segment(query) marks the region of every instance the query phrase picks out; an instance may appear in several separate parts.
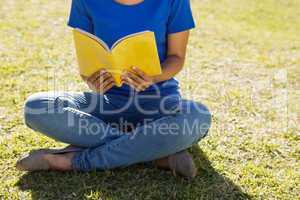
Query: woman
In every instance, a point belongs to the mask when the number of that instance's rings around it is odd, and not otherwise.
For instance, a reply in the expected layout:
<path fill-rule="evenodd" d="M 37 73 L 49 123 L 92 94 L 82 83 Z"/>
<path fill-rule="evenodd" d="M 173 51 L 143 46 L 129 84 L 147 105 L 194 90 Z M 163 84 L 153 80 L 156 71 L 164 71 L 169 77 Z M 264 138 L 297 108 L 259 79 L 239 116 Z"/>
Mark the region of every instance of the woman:
<path fill-rule="evenodd" d="M 38 93 L 29 97 L 25 104 L 25 123 L 31 128 L 61 142 L 71 145 L 63 150 L 41 150 L 35 151 L 19 161 L 17 165 L 17 169 L 30 171 L 41 170 L 57 170 L 62 171 L 77 170 L 81 171 L 102 170 L 128 166 L 137 163 L 152 161 L 158 167 L 171 170 L 188 178 L 193 178 L 196 174 L 196 169 L 191 155 L 185 150 L 206 136 L 211 122 L 211 117 L 206 107 L 198 103 L 181 99 L 178 83 L 173 77 L 183 69 L 190 29 L 195 27 L 189 0 L 107 0 L 103 1 L 91 0 L 73 0 L 69 21 L 69 26 L 82 29 L 99 37 L 111 46 L 118 39 L 130 34 L 147 30 L 154 31 L 162 68 L 162 75 L 151 77 L 135 68 L 122 74 L 123 87 L 115 87 L 114 80 L 109 72 L 102 70 L 89 77 L 82 77 L 93 92 L 78 93 L 64 92 Z"/>

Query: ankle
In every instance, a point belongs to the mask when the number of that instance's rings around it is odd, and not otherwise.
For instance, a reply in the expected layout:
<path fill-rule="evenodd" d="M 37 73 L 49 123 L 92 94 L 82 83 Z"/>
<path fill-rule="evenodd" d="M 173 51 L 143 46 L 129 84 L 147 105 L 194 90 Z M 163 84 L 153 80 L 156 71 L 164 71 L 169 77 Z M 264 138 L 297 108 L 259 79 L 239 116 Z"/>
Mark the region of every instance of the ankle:
<path fill-rule="evenodd" d="M 169 157 L 163 157 L 165 158 L 158 159 L 153 162 L 156 167 L 163 169 L 170 169 L 169 162 Z"/>

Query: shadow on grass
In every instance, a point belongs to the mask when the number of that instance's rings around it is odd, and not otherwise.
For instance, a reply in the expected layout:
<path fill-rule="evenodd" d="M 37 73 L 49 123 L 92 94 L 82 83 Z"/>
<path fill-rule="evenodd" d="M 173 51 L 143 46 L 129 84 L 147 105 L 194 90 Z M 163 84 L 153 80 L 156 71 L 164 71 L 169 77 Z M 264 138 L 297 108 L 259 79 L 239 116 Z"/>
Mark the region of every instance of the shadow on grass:
<path fill-rule="evenodd" d="M 30 191 L 33 199 L 111 199 L 185 199 L 251 199 L 251 197 L 245 193 L 235 184 L 215 171 L 210 162 L 200 148 L 197 146 L 190 149 L 193 155 L 199 170 L 199 176 L 190 182 L 179 178 L 172 177 L 170 172 L 163 171 L 144 165 L 139 165 L 124 169 L 104 172 L 78 173 L 39 172 L 33 173 L 28 173 L 21 177 L 18 183 L 18 187 L 24 191 Z"/>

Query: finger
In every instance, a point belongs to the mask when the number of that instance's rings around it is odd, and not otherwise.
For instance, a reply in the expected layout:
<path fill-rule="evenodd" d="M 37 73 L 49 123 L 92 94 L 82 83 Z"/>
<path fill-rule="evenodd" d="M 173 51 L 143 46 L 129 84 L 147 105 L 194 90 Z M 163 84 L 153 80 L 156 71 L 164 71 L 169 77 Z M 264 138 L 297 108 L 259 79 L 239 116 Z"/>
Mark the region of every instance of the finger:
<path fill-rule="evenodd" d="M 146 75 L 143 71 L 136 67 L 132 67 L 132 71 L 138 76 L 143 79 L 145 79 L 143 78 L 147 76 Z"/>
<path fill-rule="evenodd" d="M 140 88 L 140 90 L 144 91 L 146 89 L 151 85 L 151 82 L 140 78 L 134 74 L 133 73 L 129 73 L 129 76 L 128 77 L 133 81 L 137 83 L 139 88 Z"/>
<path fill-rule="evenodd" d="M 115 86 L 115 82 L 114 81 L 109 83 L 104 87 L 104 92 L 108 91 L 110 89 L 114 86 Z"/>
<path fill-rule="evenodd" d="M 112 81 L 108 82 L 105 82 L 107 83 L 96 86 L 95 90 L 100 93 L 105 92 L 105 88 L 109 85 L 115 83 Z"/>
<path fill-rule="evenodd" d="M 106 86 L 111 84 L 111 83 L 115 84 L 115 80 L 112 78 L 110 78 L 106 80 L 103 84 L 103 88 L 108 87 Z"/>
<path fill-rule="evenodd" d="M 126 72 L 128 73 L 125 73 L 125 77 L 126 76 L 133 80 L 139 84 L 142 84 L 146 81 L 144 79 L 134 73 L 130 72 Z"/>
<path fill-rule="evenodd" d="M 112 79 L 114 79 L 110 77 L 106 77 L 103 81 L 103 78 L 101 78 L 93 82 L 87 82 L 88 84 L 89 85 L 93 87 L 93 88 L 97 88 L 95 89 L 102 87 L 100 86 L 104 84 L 102 83 L 104 83 L 111 80 Z"/>
<path fill-rule="evenodd" d="M 102 69 L 98 71 L 93 74 L 89 77 L 88 78 L 87 80 L 90 82 L 93 82 L 98 79 L 98 77 L 104 74 L 109 73 L 104 69 Z"/>
<path fill-rule="evenodd" d="M 127 84 L 131 86 L 133 88 L 138 91 L 143 91 L 144 89 L 143 84 L 141 84 L 137 82 L 129 77 L 128 76 L 125 80 Z"/>
<path fill-rule="evenodd" d="M 100 72 L 98 71 L 94 73 L 86 79 L 88 80 L 86 81 L 90 82 L 94 82 L 97 78 L 98 77 Z"/>
<path fill-rule="evenodd" d="M 151 78 L 144 72 L 138 68 L 137 67 L 133 67 L 132 69 L 134 73 L 144 80 L 148 82 L 152 82 Z"/>
<path fill-rule="evenodd" d="M 144 80 L 142 80 L 135 76 L 134 74 L 130 73 L 129 72 L 129 76 L 126 77 L 125 75 L 125 77 L 128 83 L 130 83 L 135 88 L 140 91 L 144 91 L 146 89 L 151 85 L 151 83 Z"/>
<path fill-rule="evenodd" d="M 116 84 L 114 83 L 116 82 L 112 81 L 110 82 L 109 82 L 104 85 L 102 85 L 102 87 L 98 89 L 97 88 L 97 92 L 101 93 L 102 94 L 103 94 L 110 89 Z"/>
<path fill-rule="evenodd" d="M 143 71 L 139 69 L 134 67 L 133 70 L 134 68 L 133 74 L 134 74 L 142 79 L 146 82 L 151 85 L 152 84 L 152 80 L 151 77 L 150 77 L 143 72 Z"/>
<path fill-rule="evenodd" d="M 133 82 L 135 81 L 132 81 L 130 78 L 126 77 L 125 77 L 122 79 L 123 83 L 124 83 L 135 89 L 136 89 L 137 85 Z"/>
<path fill-rule="evenodd" d="M 100 82 L 100 80 L 98 81 L 94 84 L 97 89 L 102 88 L 103 88 L 108 84 L 111 82 L 114 82 L 114 79 L 111 77 L 106 78 L 105 80 L 101 80 Z"/>
<path fill-rule="evenodd" d="M 108 79 L 112 78 L 112 75 L 109 73 L 105 73 L 97 77 L 97 79 L 92 83 L 102 83 L 106 81 Z"/>

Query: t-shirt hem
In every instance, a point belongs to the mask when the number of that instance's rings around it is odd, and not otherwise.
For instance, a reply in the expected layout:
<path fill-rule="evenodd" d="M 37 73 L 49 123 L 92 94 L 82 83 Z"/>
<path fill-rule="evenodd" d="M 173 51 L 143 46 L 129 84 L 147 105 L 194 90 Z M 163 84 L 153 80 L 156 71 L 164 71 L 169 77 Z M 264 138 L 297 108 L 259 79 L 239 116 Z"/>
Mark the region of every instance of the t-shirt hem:
<path fill-rule="evenodd" d="M 195 26 L 192 26 L 188 27 L 181 27 L 180 29 L 180 27 L 176 29 L 168 31 L 168 34 L 172 34 L 181 32 L 191 30 L 195 28 Z"/>
<path fill-rule="evenodd" d="M 70 21 L 66 24 L 71 28 L 77 29 L 75 28 L 81 29 L 85 31 L 90 32 L 90 30 L 88 30 L 88 28 L 84 25 L 79 23 L 75 23 Z"/>

